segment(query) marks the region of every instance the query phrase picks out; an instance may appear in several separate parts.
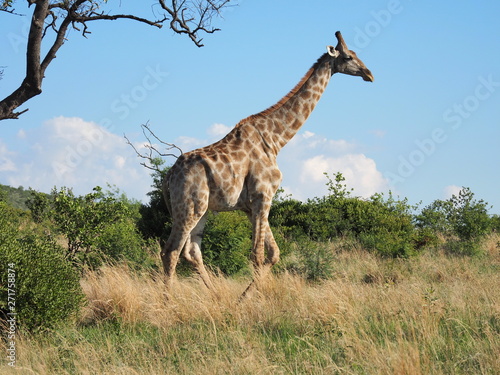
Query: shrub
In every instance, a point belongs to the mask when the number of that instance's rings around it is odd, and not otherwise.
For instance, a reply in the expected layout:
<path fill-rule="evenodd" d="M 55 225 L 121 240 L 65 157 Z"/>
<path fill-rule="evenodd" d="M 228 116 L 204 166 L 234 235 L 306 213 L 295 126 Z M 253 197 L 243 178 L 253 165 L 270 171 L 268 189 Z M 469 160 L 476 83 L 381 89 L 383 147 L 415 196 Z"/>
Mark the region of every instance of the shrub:
<path fill-rule="evenodd" d="M 67 240 L 67 249 L 65 257 L 77 267 L 81 268 L 85 266 L 93 268 L 100 266 L 105 259 L 119 260 L 125 259 L 137 264 L 151 263 L 145 248 L 145 242 L 136 227 L 140 217 L 139 209 L 141 204 L 127 199 L 125 195 L 119 194 L 119 190 L 103 192 L 100 187 L 95 187 L 92 192 L 83 196 L 75 196 L 71 190 L 64 187 L 58 190 L 53 188 L 52 194 L 48 195 L 31 190 L 31 197 L 27 203 L 34 221 L 54 230 L 54 231 Z"/>
<path fill-rule="evenodd" d="M 437 232 L 430 228 L 426 227 L 424 228 L 417 228 L 415 232 L 413 241 L 416 250 L 427 248 L 437 247 L 439 245 L 443 243 L 439 236 Z"/>
<path fill-rule="evenodd" d="M 22 328 L 28 330 L 37 330 L 51 327 L 73 316 L 79 311 L 83 298 L 77 273 L 65 259 L 63 249 L 55 243 L 53 239 L 18 230 L 19 222 L 13 219 L 12 209 L 0 203 L 0 260 L 0 320 L 8 317 L 7 313 L 12 312 L 11 307 L 15 308 L 16 316 L 16 323 Z M 9 305 L 9 291 L 14 298 L 15 305 Z"/>
<path fill-rule="evenodd" d="M 469 241 L 478 239 L 489 231 L 490 227 L 490 218 L 488 214 L 488 203 L 482 200 L 478 201 L 474 199 L 474 193 L 468 188 L 463 187 L 459 192 L 458 196 L 454 195 L 450 199 L 452 210 L 448 213 L 451 224 L 455 234 L 462 240 Z"/>
<path fill-rule="evenodd" d="M 381 231 L 376 231 L 361 233 L 358 237 L 362 246 L 368 250 L 377 252 L 380 255 L 386 257 L 407 257 L 413 255 L 415 252 L 411 238 L 406 235 L 405 233 L 391 232 L 387 230 L 379 230 Z"/>
<path fill-rule="evenodd" d="M 449 218 L 449 214 L 452 210 L 451 201 L 436 200 L 429 205 L 423 208 L 421 212 L 415 216 L 416 226 L 419 229 L 427 229 L 439 234 L 448 235 L 452 233 L 452 227 Z"/>
<path fill-rule="evenodd" d="M 500 215 L 494 214 L 491 218 L 491 227 L 492 231 L 499 233 L 500 233 Z"/>
<path fill-rule="evenodd" d="M 283 237 L 290 240 L 292 239 L 296 239 L 310 235 L 312 230 L 312 223 L 313 219 L 310 214 L 310 208 L 308 205 L 293 199 L 287 199 L 285 200 L 275 201 L 272 206 L 270 211 L 269 220 L 271 227 L 276 228 Z"/>
<path fill-rule="evenodd" d="M 163 179 L 170 167 L 162 167 L 164 161 L 160 159 L 153 159 L 152 161 L 154 171 L 151 175 L 153 182 L 152 186 L 153 190 L 148 193 L 149 199 L 149 203 L 141 205 L 140 210 L 140 218 L 137 224 L 138 229 L 146 239 L 159 238 L 166 241 L 167 240 L 171 230 L 171 218 L 164 200 L 162 188 Z"/>
<path fill-rule="evenodd" d="M 301 266 L 299 266 L 299 272 L 305 276 L 308 280 L 317 281 L 330 278 L 333 276 L 334 270 L 334 265 L 335 257 L 332 249 L 325 243 L 320 243 L 307 240 L 299 241 L 298 250 L 301 262 Z"/>
<path fill-rule="evenodd" d="M 446 252 L 449 254 L 461 256 L 474 256 L 478 255 L 482 253 L 481 244 L 479 240 L 459 240 L 451 239 L 446 243 L 444 247 Z"/>
<path fill-rule="evenodd" d="M 412 211 L 414 207 L 410 206 L 406 200 L 397 200 L 391 194 L 386 198 L 381 194 L 376 194 L 368 200 L 350 196 L 350 192 L 341 185 L 343 177 L 337 173 L 334 183 L 331 179 L 328 186 L 331 195 L 321 198 L 316 198 L 303 203 L 291 200 L 277 202 L 271 211 L 270 219 L 271 225 L 277 226 L 277 231 L 284 233 L 286 238 L 300 242 L 304 237 L 314 241 L 327 242 L 335 238 L 344 237 L 353 237 L 357 239 L 368 249 L 385 256 L 399 257 L 412 255 L 415 251 L 414 230 Z"/>
<path fill-rule="evenodd" d="M 394 199 L 390 192 L 387 199 L 381 194 L 376 194 L 368 201 L 358 201 L 363 204 L 363 208 L 356 211 L 358 216 L 354 216 L 351 220 L 355 223 L 355 233 L 363 246 L 370 250 L 378 252 L 381 256 L 396 257 L 407 257 L 413 255 L 416 251 L 414 239 L 415 235 L 411 211 L 414 208 L 408 204 L 407 199 L 401 200 Z"/>
<path fill-rule="evenodd" d="M 488 214 L 488 203 L 482 200 L 474 200 L 474 193 L 468 188 L 464 187 L 459 191 L 458 195 L 453 195 L 449 200 L 436 200 L 428 206 L 424 208 L 420 214 L 416 216 L 416 226 L 421 230 L 431 231 L 435 233 L 441 233 L 448 238 L 445 248 L 448 253 L 458 255 L 475 255 L 480 253 L 480 239 L 493 228 L 495 221 Z"/>
<path fill-rule="evenodd" d="M 36 223 L 40 223 L 49 216 L 50 204 L 50 196 L 41 192 L 38 192 L 32 189 L 29 189 L 30 196 L 26 199 L 25 204 L 30 211 L 33 219 Z"/>
<path fill-rule="evenodd" d="M 233 275 L 239 273 L 248 269 L 249 258 L 252 246 L 251 233 L 251 225 L 246 215 L 238 211 L 232 212 L 210 213 L 206 225 L 202 245 L 202 250 L 204 261 L 207 265 L 218 269 L 226 275 Z"/>

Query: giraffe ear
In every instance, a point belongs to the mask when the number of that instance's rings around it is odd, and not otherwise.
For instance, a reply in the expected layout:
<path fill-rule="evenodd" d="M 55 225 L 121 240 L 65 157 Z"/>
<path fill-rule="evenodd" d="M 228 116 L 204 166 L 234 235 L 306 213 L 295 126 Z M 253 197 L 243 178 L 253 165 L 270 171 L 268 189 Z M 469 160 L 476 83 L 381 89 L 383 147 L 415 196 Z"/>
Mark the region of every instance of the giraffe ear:
<path fill-rule="evenodd" d="M 330 56 L 335 57 L 335 58 L 339 56 L 339 51 L 335 49 L 336 48 L 330 45 L 328 46 L 327 47 L 327 51 Z"/>

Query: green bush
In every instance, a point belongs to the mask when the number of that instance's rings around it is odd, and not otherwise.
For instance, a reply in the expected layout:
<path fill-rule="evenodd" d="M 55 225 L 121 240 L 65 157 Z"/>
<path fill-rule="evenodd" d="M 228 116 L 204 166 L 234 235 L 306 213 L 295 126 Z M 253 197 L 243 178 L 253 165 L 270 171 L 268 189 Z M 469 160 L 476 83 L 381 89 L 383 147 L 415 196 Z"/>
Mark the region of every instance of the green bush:
<path fill-rule="evenodd" d="M 207 265 L 218 269 L 223 273 L 227 275 L 234 275 L 248 270 L 249 258 L 252 246 L 251 233 L 251 225 L 247 217 L 244 213 L 237 211 L 232 212 L 210 213 L 207 222 L 202 243 L 202 250 L 204 261 Z"/>
<path fill-rule="evenodd" d="M 0 202 L 0 259 L 0 319 L 6 319 L 13 308 L 16 313 L 16 324 L 21 328 L 27 330 L 37 330 L 51 327 L 77 314 L 83 300 L 83 295 L 80 288 L 78 274 L 65 259 L 63 249 L 59 246 L 48 236 L 41 236 L 24 231 L 18 231 L 19 224 L 12 209 Z"/>
<path fill-rule="evenodd" d="M 387 230 L 380 230 L 382 231 L 361 233 L 358 238 L 363 247 L 368 250 L 373 251 L 384 257 L 405 258 L 415 254 L 415 249 L 413 246 L 412 238 L 407 236 L 405 233 L 391 232 Z"/>
<path fill-rule="evenodd" d="M 500 215 L 494 214 L 491 218 L 491 230 L 495 232 L 500 233 Z"/>
<path fill-rule="evenodd" d="M 415 216 L 416 226 L 419 229 L 427 229 L 435 233 L 440 233 L 444 235 L 450 235 L 453 230 L 449 218 L 449 214 L 453 209 L 450 201 L 436 200 L 429 205 L 423 208 L 421 212 Z"/>
<path fill-rule="evenodd" d="M 416 228 L 413 241 L 416 250 L 427 248 L 434 248 L 443 243 L 438 234 L 439 233 L 427 227 L 425 228 Z"/>
<path fill-rule="evenodd" d="M 119 190 L 103 192 L 100 187 L 95 187 L 92 192 L 83 196 L 75 196 L 71 189 L 63 188 L 58 190 L 53 188 L 52 194 L 48 195 L 31 190 L 31 196 L 27 203 L 34 221 L 52 230 L 65 238 L 67 245 L 65 257 L 73 263 L 78 268 L 86 267 L 97 268 L 106 260 L 127 260 L 136 265 L 150 265 L 152 261 L 146 250 L 146 244 L 136 227 L 140 217 L 140 203 L 128 200 Z"/>
<path fill-rule="evenodd" d="M 153 182 L 152 186 L 153 190 L 148 193 L 149 199 L 149 203 L 140 205 L 140 219 L 138 220 L 137 227 L 145 239 L 160 238 L 165 241 L 167 240 L 171 230 L 172 221 L 163 196 L 162 185 L 163 179 L 170 167 L 162 167 L 164 161 L 160 159 L 152 159 L 152 163 L 155 170 L 151 175 Z"/>
<path fill-rule="evenodd" d="M 295 240 L 304 237 L 308 237 L 311 233 L 312 220 L 309 206 L 299 201 L 292 199 L 287 199 L 285 200 L 275 201 L 272 206 L 269 217 L 269 221 L 272 228 L 276 228 L 283 237 L 289 240 Z"/>
<path fill-rule="evenodd" d="M 474 193 L 468 188 L 463 187 L 459 192 L 458 196 L 454 195 L 450 199 L 452 210 L 449 214 L 449 219 L 455 234 L 459 236 L 460 239 L 467 241 L 474 241 L 485 235 L 489 231 L 491 222 L 488 212 L 488 206 L 487 202 L 480 200 L 478 201 L 474 199 Z"/>
<path fill-rule="evenodd" d="M 308 240 L 303 240 L 298 243 L 298 249 L 300 260 L 299 272 L 308 280 L 317 281 L 330 278 L 333 276 L 334 271 L 335 257 L 332 249 L 325 243 L 320 243 Z"/>
<path fill-rule="evenodd" d="M 444 245 L 444 249 L 448 254 L 462 256 L 476 256 L 482 254 L 481 244 L 479 240 L 459 240 L 451 239 Z"/>
<path fill-rule="evenodd" d="M 414 254 L 416 250 L 415 235 L 412 211 L 414 207 L 410 206 L 406 200 L 397 200 L 391 194 L 386 198 L 381 194 L 375 194 L 368 200 L 350 196 L 348 189 L 342 184 L 343 178 L 341 174 L 336 174 L 335 182 L 329 179 L 328 187 L 330 195 L 320 198 L 311 199 L 304 203 L 293 200 L 281 200 L 275 203 L 271 210 L 270 217 L 271 224 L 289 240 L 301 242 L 305 237 L 313 241 L 327 242 L 337 238 L 354 237 L 368 249 L 384 256 L 399 257 L 405 257 Z"/>
<path fill-rule="evenodd" d="M 357 204 L 361 203 L 362 209 L 356 210 L 356 215 L 350 217 L 350 221 L 356 223 L 355 228 L 355 234 L 365 248 L 376 252 L 383 256 L 390 257 L 407 257 L 416 254 L 415 237 L 415 232 L 412 220 L 411 207 L 406 200 L 396 200 L 390 193 L 387 199 L 381 194 L 376 194 L 368 201 L 363 201 L 359 200 Z"/>
<path fill-rule="evenodd" d="M 416 216 L 416 225 L 420 231 L 425 230 L 435 234 L 440 233 L 448 239 L 444 247 L 448 253 L 458 255 L 476 255 L 481 252 L 480 245 L 480 239 L 486 234 L 494 229 L 495 222 L 494 218 L 490 218 L 488 211 L 488 205 L 485 201 L 474 199 L 474 193 L 468 188 L 464 187 L 459 191 L 458 195 L 453 195 L 449 200 L 436 200 L 422 210 L 422 212 Z"/>
<path fill-rule="evenodd" d="M 96 242 L 96 248 L 100 251 L 96 252 L 96 266 L 101 265 L 106 259 L 110 259 L 118 261 L 123 260 L 127 261 L 132 266 L 139 267 L 141 266 L 150 268 L 154 266 L 155 262 L 148 250 L 147 242 L 142 237 L 138 231 L 134 222 L 130 219 L 124 219 L 106 227 L 102 232 Z"/>

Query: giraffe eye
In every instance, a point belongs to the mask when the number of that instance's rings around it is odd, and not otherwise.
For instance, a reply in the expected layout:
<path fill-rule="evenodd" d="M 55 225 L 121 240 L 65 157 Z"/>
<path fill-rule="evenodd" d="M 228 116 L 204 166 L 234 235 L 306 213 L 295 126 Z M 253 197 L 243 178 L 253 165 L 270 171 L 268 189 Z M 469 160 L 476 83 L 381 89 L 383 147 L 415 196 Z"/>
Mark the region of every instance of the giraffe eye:
<path fill-rule="evenodd" d="M 344 59 L 347 61 L 351 60 L 354 58 L 351 56 L 346 56 Z"/>

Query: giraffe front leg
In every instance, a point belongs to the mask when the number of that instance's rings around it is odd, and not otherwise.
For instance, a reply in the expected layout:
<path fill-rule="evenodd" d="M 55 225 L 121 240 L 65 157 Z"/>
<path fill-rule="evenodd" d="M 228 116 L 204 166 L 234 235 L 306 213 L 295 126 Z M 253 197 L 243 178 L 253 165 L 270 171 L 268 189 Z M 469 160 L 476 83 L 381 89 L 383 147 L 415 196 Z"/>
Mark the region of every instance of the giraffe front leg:
<path fill-rule="evenodd" d="M 266 264 L 268 264 L 271 266 L 275 265 L 279 260 L 280 258 L 280 251 L 278 246 L 274 238 L 274 236 L 270 227 L 268 227 L 268 230 L 266 234 L 265 241 L 265 248 L 267 252 Z"/>
<path fill-rule="evenodd" d="M 249 297 L 255 290 L 259 288 L 269 272 L 271 267 L 279 260 L 279 249 L 274 239 L 268 221 L 270 204 L 266 206 L 267 209 L 261 210 L 256 214 L 248 214 L 252 221 L 253 227 L 253 253 L 254 277 L 252 281 L 240 298 L 240 300 Z M 267 250 L 267 260 L 266 255 L 265 250 Z"/>
<path fill-rule="evenodd" d="M 270 227 L 268 224 L 264 240 L 264 244 L 263 248 L 266 252 L 266 256 L 264 260 L 264 250 L 260 255 L 259 260 L 255 266 L 255 284 L 258 289 L 260 283 L 266 278 L 270 271 L 273 265 L 275 265 L 279 260 L 279 255 L 280 253 L 279 248 L 275 240 Z"/>

